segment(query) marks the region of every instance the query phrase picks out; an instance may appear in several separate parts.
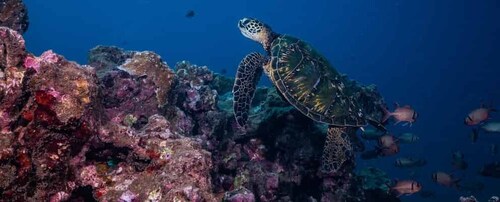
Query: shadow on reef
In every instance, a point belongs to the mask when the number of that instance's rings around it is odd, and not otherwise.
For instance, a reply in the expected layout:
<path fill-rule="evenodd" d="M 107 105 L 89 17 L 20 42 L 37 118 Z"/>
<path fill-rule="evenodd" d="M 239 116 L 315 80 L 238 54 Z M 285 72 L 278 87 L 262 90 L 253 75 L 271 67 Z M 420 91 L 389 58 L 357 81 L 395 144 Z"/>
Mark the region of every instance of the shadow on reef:
<path fill-rule="evenodd" d="M 344 191 L 348 201 L 368 201 L 372 196 L 389 197 L 383 191 L 363 190 L 363 179 L 349 172 L 328 179 L 318 172 L 327 128 L 310 120 L 285 102 L 274 88 L 259 88 L 255 97 L 248 128 L 244 130 L 236 126 L 233 115 L 231 90 L 234 79 L 214 73 L 204 66 L 197 66 L 185 61 L 179 63 L 172 69 L 155 53 L 148 51 L 125 51 L 119 48 L 99 46 L 90 51 L 88 65 L 79 65 L 49 50 L 37 57 L 25 50 L 24 41 L 20 33 L 6 27 L 0 27 L 0 170 L 0 201 L 93 201 L 250 201 L 330 201 L 341 180 L 349 185 Z M 358 99 L 369 99 L 379 96 L 374 87 L 363 87 Z"/>

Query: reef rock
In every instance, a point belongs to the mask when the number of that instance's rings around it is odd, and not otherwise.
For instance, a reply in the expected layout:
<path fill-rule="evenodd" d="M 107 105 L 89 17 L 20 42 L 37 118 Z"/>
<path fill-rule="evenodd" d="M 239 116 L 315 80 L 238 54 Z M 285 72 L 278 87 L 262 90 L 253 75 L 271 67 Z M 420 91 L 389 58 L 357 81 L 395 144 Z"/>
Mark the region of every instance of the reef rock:
<path fill-rule="evenodd" d="M 118 69 L 123 70 L 133 76 L 140 77 L 148 77 L 154 84 L 156 88 L 154 89 L 158 103 L 159 107 L 163 106 L 167 104 L 168 94 L 173 84 L 174 78 L 173 80 L 174 74 L 169 68 L 167 64 L 162 61 L 160 56 L 152 52 L 149 51 L 137 52 L 131 58 L 126 60 L 123 64 L 118 67 Z"/>
<path fill-rule="evenodd" d="M 29 24 L 28 19 L 27 10 L 24 4 L 21 0 L 2 0 L 0 3 L 0 26 L 8 27 L 22 34 L 27 30 Z"/>

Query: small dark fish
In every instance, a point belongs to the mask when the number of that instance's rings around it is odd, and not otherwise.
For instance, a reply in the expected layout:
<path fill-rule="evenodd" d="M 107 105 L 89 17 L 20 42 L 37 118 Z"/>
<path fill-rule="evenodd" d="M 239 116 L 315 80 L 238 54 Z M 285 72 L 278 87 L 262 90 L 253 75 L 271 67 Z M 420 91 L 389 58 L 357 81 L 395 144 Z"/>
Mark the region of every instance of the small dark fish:
<path fill-rule="evenodd" d="M 385 134 L 377 131 L 377 130 L 372 129 L 368 128 L 370 129 L 364 129 L 364 131 L 362 131 L 361 136 L 363 139 L 368 140 L 377 140 L 382 136 Z"/>
<path fill-rule="evenodd" d="M 185 17 L 190 18 L 194 17 L 195 15 L 195 14 L 194 10 L 189 10 L 189 12 L 188 10 L 185 16 Z"/>
<path fill-rule="evenodd" d="M 468 167 L 468 163 L 464 160 L 455 160 L 453 161 L 452 162 L 452 166 L 457 169 L 462 170 L 466 170 Z"/>
<path fill-rule="evenodd" d="M 452 155 L 452 159 L 455 160 L 464 160 L 464 156 L 465 157 L 463 153 L 462 152 L 457 150 L 458 151 L 453 152 Z"/>
<path fill-rule="evenodd" d="M 425 165 L 427 163 L 425 159 L 416 158 L 410 157 L 406 157 L 408 158 L 400 158 L 396 159 L 395 164 L 396 167 L 403 168 L 408 168 L 421 167 Z"/>
<path fill-rule="evenodd" d="M 400 143 L 408 144 L 417 142 L 419 140 L 419 136 L 416 135 L 412 133 L 404 133 L 402 134 L 398 137 L 396 138 L 398 139 Z"/>
<path fill-rule="evenodd" d="M 366 118 L 367 122 L 377 129 L 377 130 L 385 132 L 387 132 L 387 130 L 383 123 L 370 118 Z"/>
<path fill-rule="evenodd" d="M 476 143 L 479 135 L 478 129 L 477 128 L 473 128 L 471 133 L 470 137 L 472 141 L 472 143 Z"/>
<path fill-rule="evenodd" d="M 466 170 L 468 168 L 468 164 L 465 160 L 464 154 L 460 151 L 454 151 L 452 155 L 452 159 L 451 163 L 454 168 L 461 170 Z"/>
<path fill-rule="evenodd" d="M 493 163 L 487 164 L 483 166 L 479 172 L 481 175 L 487 177 L 500 178 L 500 162 L 495 162 Z"/>
<path fill-rule="evenodd" d="M 455 178 L 450 174 L 443 172 L 436 172 L 432 174 L 432 180 L 438 184 L 448 187 L 454 187 L 458 188 L 461 186 L 459 185 L 460 179 Z"/>
<path fill-rule="evenodd" d="M 498 153 L 498 148 L 496 144 L 491 144 L 490 147 L 490 152 L 492 156 L 496 156 Z"/>
<path fill-rule="evenodd" d="M 220 70 L 220 72 L 222 75 L 226 75 L 227 73 L 227 69 L 223 68 Z"/>

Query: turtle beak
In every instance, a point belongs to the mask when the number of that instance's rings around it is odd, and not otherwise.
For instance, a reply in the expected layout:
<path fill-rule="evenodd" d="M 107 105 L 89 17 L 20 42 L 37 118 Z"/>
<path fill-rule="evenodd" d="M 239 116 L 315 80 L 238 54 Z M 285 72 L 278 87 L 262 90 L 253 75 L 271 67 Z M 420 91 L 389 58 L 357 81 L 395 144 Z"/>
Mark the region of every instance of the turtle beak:
<path fill-rule="evenodd" d="M 240 20 L 239 19 L 238 26 L 240 29 L 247 27 L 244 25 L 248 24 L 249 20 L 248 18 L 244 18 Z"/>

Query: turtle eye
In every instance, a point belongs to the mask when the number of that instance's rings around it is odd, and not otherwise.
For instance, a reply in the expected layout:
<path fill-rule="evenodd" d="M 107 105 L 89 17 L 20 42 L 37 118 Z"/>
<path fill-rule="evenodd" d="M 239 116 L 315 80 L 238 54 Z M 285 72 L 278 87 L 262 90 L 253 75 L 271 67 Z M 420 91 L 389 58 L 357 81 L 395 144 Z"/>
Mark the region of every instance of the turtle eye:
<path fill-rule="evenodd" d="M 248 25 L 250 21 L 249 19 L 245 19 L 242 21 L 242 25 Z"/>

